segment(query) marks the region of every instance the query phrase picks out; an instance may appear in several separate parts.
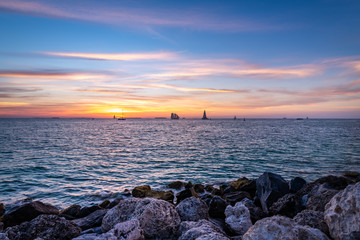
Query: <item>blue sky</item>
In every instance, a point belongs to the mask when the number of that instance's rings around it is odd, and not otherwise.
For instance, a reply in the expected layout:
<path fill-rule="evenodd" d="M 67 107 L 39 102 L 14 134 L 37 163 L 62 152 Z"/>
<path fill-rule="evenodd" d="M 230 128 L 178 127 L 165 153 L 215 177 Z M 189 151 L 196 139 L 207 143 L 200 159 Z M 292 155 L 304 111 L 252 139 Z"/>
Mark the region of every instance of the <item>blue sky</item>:
<path fill-rule="evenodd" d="M 58 116 L 65 117 L 107 117 L 125 110 L 128 116 L 143 117 L 168 116 L 172 111 L 187 117 L 198 117 L 205 108 L 213 117 L 230 117 L 234 115 L 250 117 L 360 117 L 360 1 L 178 1 L 6 1 L 0 0 L 0 117 Z"/>

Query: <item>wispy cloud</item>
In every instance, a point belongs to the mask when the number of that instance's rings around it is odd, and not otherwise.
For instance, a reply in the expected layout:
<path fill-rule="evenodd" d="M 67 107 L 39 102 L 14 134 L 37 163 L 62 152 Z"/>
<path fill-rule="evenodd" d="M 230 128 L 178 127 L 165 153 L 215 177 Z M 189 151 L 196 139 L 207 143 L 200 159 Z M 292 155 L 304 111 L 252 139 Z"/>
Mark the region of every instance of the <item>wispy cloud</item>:
<path fill-rule="evenodd" d="M 267 79 L 301 78 L 312 76 L 319 74 L 323 71 L 322 66 L 312 64 L 281 67 L 265 67 L 239 60 L 220 60 L 214 59 L 212 60 L 192 60 L 179 63 L 175 66 L 165 68 L 162 73 L 150 74 L 147 77 L 154 79 L 170 80 L 179 79 L 197 79 L 212 76 L 218 76 L 238 78 L 242 78 L 246 77 L 250 78 Z"/>
<path fill-rule="evenodd" d="M 52 2 L 39 0 L 35 1 L 11 0 L 13 1 L 0 0 L 0 11 L 13 11 L 33 15 L 45 17 L 72 19 L 122 26 L 165 26 L 189 28 L 197 30 L 204 30 L 228 32 L 256 31 L 271 30 L 278 30 L 287 27 L 282 24 L 269 24 L 258 20 L 240 19 L 225 19 L 212 14 L 201 14 L 197 11 L 189 9 L 188 10 L 166 9 L 167 10 L 124 7 L 114 7 L 106 6 L 106 3 L 102 3 L 102 5 L 87 1 L 83 2 L 75 1 L 70 8 L 63 5 L 61 1 L 54 1 Z"/>
<path fill-rule="evenodd" d="M 106 79 L 110 78 L 108 74 L 101 73 L 79 72 L 71 72 L 52 70 L 27 71 L 19 70 L 0 70 L 0 77 L 21 78 L 36 78 L 57 79 L 79 80 L 96 79 Z"/>
<path fill-rule="evenodd" d="M 172 60 L 176 59 L 178 54 L 174 52 L 157 52 L 135 53 L 76 53 L 56 52 L 45 52 L 41 54 L 52 56 L 71 58 L 74 58 L 92 60 L 98 60 L 121 61 L 127 61 L 148 60 Z"/>

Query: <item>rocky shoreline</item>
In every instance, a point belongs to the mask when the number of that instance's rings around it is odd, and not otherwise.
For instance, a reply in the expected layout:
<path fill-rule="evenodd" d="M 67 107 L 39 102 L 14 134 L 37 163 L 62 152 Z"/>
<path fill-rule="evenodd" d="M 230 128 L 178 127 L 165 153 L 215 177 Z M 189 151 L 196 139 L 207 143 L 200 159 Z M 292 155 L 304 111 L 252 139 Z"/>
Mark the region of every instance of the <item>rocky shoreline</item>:
<path fill-rule="evenodd" d="M 328 176 L 320 178 L 313 182 L 307 182 L 299 177 L 295 178 L 288 182 L 275 173 L 266 172 L 257 179 L 240 178 L 236 181 L 220 184 L 219 188 L 211 185 L 195 184 L 177 181 L 169 184 L 169 191 L 153 191 L 150 186 L 138 186 L 112 201 L 107 200 L 98 205 L 86 206 L 73 205 L 61 210 L 51 205 L 29 199 L 7 204 L 0 203 L 0 240 L 56 239 L 101 240 L 126 239 L 130 240 L 151 239 L 210 240 L 214 239 L 223 240 L 230 239 L 234 240 L 287 239 L 331 239 L 340 240 L 360 239 L 360 174 L 355 172 L 347 172 L 340 176 Z"/>

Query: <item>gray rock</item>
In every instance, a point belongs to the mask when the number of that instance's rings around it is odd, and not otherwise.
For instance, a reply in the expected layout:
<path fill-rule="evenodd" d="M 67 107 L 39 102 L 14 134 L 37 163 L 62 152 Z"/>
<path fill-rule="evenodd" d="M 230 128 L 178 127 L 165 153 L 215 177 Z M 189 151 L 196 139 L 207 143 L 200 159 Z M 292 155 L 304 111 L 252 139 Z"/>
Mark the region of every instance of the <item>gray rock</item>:
<path fill-rule="evenodd" d="M 81 229 L 70 221 L 56 215 L 40 215 L 34 219 L 29 222 L 25 222 L 19 225 L 7 228 L 5 232 L 10 240 L 14 239 L 18 240 L 22 239 L 27 240 L 39 238 L 45 240 L 61 239 L 65 240 L 74 238 L 80 235 Z"/>
<path fill-rule="evenodd" d="M 139 221 L 141 229 L 143 229 L 145 238 L 172 238 L 176 233 L 181 221 L 179 216 L 174 206 L 171 204 L 163 200 L 152 199 L 148 198 L 133 198 L 131 199 L 124 199 L 116 206 L 108 211 L 104 218 L 103 217 L 102 228 L 103 232 L 106 232 L 113 228 L 116 224 L 135 219 Z"/>
<path fill-rule="evenodd" d="M 59 210 L 55 207 L 51 205 L 45 204 L 39 201 L 26 200 L 24 201 L 16 202 L 16 203 L 6 206 L 6 211 L 3 220 L 5 229 L 6 227 L 17 225 L 23 223 L 21 222 L 29 221 L 35 218 L 40 215 L 44 214 L 48 214 L 55 215 L 59 214 Z"/>
<path fill-rule="evenodd" d="M 324 233 L 328 235 L 329 235 L 329 230 L 327 225 L 324 219 L 324 215 L 323 212 L 319 211 L 309 210 L 306 209 L 296 215 L 293 219 L 297 224 L 303 225 L 307 225 L 313 228 L 316 228 L 320 230 Z"/>
<path fill-rule="evenodd" d="M 350 185 L 343 190 L 334 196 L 326 206 L 324 214 L 325 222 L 327 223 L 331 237 L 336 240 L 355 239 L 360 239 L 360 182 L 353 185 Z"/>
<path fill-rule="evenodd" d="M 256 184 L 257 190 L 256 194 L 260 201 L 263 210 L 267 215 L 268 213 L 268 208 L 275 202 L 280 198 L 286 194 L 289 193 L 289 188 L 288 184 L 280 175 L 269 172 L 266 172 L 263 174 L 257 179 Z"/>
<path fill-rule="evenodd" d="M 311 210 L 318 211 L 323 211 L 325 210 L 325 206 L 332 198 L 335 195 L 339 192 L 339 190 L 331 189 L 327 190 L 323 189 L 319 189 L 318 191 L 309 195 L 306 205 L 306 208 Z M 320 188 L 324 185 L 320 185 L 319 188 Z"/>
<path fill-rule="evenodd" d="M 191 221 L 186 221 L 182 222 L 179 229 L 179 233 L 180 237 L 177 239 L 182 240 L 193 240 L 198 239 L 202 237 L 201 239 L 225 239 L 229 239 L 225 234 L 222 229 L 207 220 L 204 220 L 204 219 L 197 222 Z"/>
<path fill-rule="evenodd" d="M 78 226 L 83 230 L 96 227 L 101 226 L 102 220 L 106 213 L 107 213 L 108 209 L 100 209 L 86 216 L 86 217 L 73 220 L 71 221 L 74 223 Z"/>
<path fill-rule="evenodd" d="M 265 214 L 260 207 L 256 206 L 252 200 L 246 198 L 242 200 L 241 203 L 245 205 L 248 209 L 249 210 L 252 223 L 254 223 L 260 219 L 264 218 L 265 216 Z"/>
<path fill-rule="evenodd" d="M 233 207 L 229 205 L 226 209 L 225 212 L 225 217 L 226 215 L 225 221 L 229 228 L 237 235 L 241 235 L 245 234 L 248 229 L 252 226 L 251 218 L 250 217 L 250 213 L 246 206 L 243 203 L 239 202 Z"/>
<path fill-rule="evenodd" d="M 89 233 L 91 234 L 87 234 L 81 235 L 75 238 L 72 239 L 74 240 L 98 240 L 99 234 L 93 233 Z"/>
<path fill-rule="evenodd" d="M 209 210 L 205 202 L 198 198 L 192 197 L 188 198 L 187 198 L 180 203 L 176 208 L 177 211 L 182 221 L 197 221 L 201 219 L 209 219 L 209 215 L 208 210 Z"/>
<path fill-rule="evenodd" d="M 255 223 L 243 236 L 243 240 L 266 240 L 271 239 L 294 240 L 310 239 L 313 240 L 330 240 L 327 236 L 318 229 L 312 228 L 308 226 L 304 226 L 296 224 L 294 220 L 283 216 L 272 216 L 274 217 L 265 218 Z"/>
<path fill-rule="evenodd" d="M 0 240 L 9 240 L 9 237 L 8 239 L 7 234 L 3 233 L 0 233 Z"/>
<path fill-rule="evenodd" d="M 222 196 L 227 202 L 233 206 L 238 202 L 239 202 L 245 198 L 246 198 L 250 199 L 251 197 L 249 193 L 244 191 L 236 191 L 234 192 L 229 192 L 222 195 L 224 196 Z"/>

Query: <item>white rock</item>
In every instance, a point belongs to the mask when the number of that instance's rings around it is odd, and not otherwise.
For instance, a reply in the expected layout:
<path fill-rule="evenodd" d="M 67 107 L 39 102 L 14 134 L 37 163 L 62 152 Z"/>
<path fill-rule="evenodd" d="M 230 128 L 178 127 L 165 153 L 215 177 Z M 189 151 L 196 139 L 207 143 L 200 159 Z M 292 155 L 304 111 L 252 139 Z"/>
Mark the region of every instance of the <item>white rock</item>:
<path fill-rule="evenodd" d="M 225 210 L 225 215 L 226 217 L 225 222 L 234 233 L 241 235 L 245 234 L 248 229 L 252 226 L 251 218 L 250 217 L 250 213 L 248 209 L 243 203 L 239 202 L 233 207 L 229 205 Z"/>
<path fill-rule="evenodd" d="M 330 240 L 327 236 L 318 229 L 312 228 L 308 226 L 297 225 L 294 220 L 286 217 L 280 216 L 272 216 L 274 217 L 265 218 L 256 222 L 243 236 L 243 240 L 274 240 L 278 239 L 285 240 L 298 240 L 302 239 L 321 240 Z"/>
<path fill-rule="evenodd" d="M 113 228 L 116 224 L 135 219 L 139 221 L 140 227 L 143 231 L 146 238 L 165 238 L 165 239 L 174 237 L 177 231 L 181 221 L 179 216 L 174 206 L 166 201 L 146 198 L 145 199 L 135 198 L 121 200 L 120 203 L 109 211 L 104 217 L 101 228 L 105 232 Z"/>
<path fill-rule="evenodd" d="M 181 223 L 179 230 L 180 236 L 179 240 L 192 240 L 199 239 L 201 236 L 201 239 L 205 240 L 206 239 L 216 239 L 227 240 L 230 238 L 227 238 L 225 234 L 219 227 L 212 223 L 207 220 L 204 220 L 204 219 L 197 222 L 191 221 L 185 221 Z"/>
<path fill-rule="evenodd" d="M 360 182 L 356 183 L 356 184 L 347 186 L 343 191 L 341 191 L 337 194 L 329 201 L 325 207 L 324 218 L 329 228 L 330 233 L 331 237 L 336 240 L 355 239 L 360 239 Z"/>
<path fill-rule="evenodd" d="M 182 221 L 197 221 L 201 219 L 209 219 L 209 214 L 208 212 L 209 210 L 205 202 L 198 198 L 192 197 L 190 197 L 180 202 L 180 203 L 176 208 L 177 212 L 178 212 Z"/>

